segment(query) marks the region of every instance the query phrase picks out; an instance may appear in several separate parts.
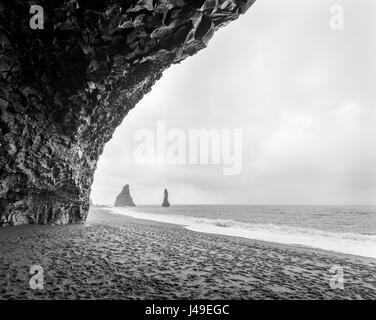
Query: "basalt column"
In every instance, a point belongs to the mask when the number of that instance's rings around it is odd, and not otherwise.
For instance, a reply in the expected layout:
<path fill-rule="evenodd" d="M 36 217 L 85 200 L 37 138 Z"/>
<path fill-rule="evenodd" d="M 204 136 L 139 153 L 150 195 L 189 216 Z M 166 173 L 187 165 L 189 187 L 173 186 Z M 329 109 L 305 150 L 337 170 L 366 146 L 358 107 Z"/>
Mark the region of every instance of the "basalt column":
<path fill-rule="evenodd" d="M 126 115 L 149 90 L 165 69 L 204 48 L 213 34 L 218 28 L 235 19 L 249 8 L 254 1 L 230 0 L 207 1 L 157 0 L 124 1 L 118 0 L 37 0 L 32 2 L 21 0 L 3 0 L 0 4 L 0 219 L 0 225 L 15 225 L 27 223 L 54 224 L 78 223 L 86 220 L 88 210 L 90 190 L 97 161 L 105 144 Z M 37 28 L 29 22 L 35 14 L 39 15 Z M 30 11 L 31 4 L 39 6 Z"/>

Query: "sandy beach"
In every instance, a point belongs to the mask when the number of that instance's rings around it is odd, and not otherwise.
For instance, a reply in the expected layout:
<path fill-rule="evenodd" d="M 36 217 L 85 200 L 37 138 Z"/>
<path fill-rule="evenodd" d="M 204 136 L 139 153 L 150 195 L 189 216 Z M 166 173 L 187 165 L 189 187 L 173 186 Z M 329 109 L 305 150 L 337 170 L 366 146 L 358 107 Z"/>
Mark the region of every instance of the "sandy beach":
<path fill-rule="evenodd" d="M 266 243 L 245 239 L 193 232 L 179 226 L 139 220 L 112 213 L 107 210 L 95 208 L 90 210 L 88 221 L 82 225 L 56 226 L 42 226 L 30 225 L 0 229 L 0 299 L 223 299 L 376 299 L 376 260 L 310 249 Z M 30 290 L 29 281 L 31 276 L 29 272 L 32 265 L 41 265 L 44 271 L 44 290 Z M 332 276 L 330 269 L 334 266 L 341 266 L 344 271 L 344 289 L 331 289 L 329 283 Z"/>

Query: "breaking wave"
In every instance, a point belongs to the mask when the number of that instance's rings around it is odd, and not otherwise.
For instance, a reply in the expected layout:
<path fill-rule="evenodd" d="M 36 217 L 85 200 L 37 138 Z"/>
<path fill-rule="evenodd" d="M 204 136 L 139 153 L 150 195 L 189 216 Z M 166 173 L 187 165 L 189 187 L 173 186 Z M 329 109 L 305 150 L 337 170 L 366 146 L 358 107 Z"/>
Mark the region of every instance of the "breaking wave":
<path fill-rule="evenodd" d="M 240 237 L 277 243 L 304 246 L 330 251 L 367 257 L 376 258 L 376 235 L 372 235 L 352 233 L 331 232 L 314 229 L 271 224 L 248 223 L 229 219 L 214 219 L 180 215 L 151 213 L 136 211 L 126 208 L 110 208 L 113 212 L 139 219 L 150 220 L 167 223 L 180 225 L 191 231 Z"/>

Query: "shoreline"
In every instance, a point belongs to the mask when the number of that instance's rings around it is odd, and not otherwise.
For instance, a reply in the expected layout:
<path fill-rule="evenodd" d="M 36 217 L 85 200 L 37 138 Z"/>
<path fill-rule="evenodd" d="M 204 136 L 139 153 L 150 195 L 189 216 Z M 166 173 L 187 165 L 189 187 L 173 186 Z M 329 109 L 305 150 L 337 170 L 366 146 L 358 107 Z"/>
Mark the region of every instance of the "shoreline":
<path fill-rule="evenodd" d="M 257 239 L 253 239 L 245 237 L 239 236 L 221 234 L 217 233 L 213 233 L 202 231 L 191 230 L 187 228 L 183 225 L 174 223 L 161 222 L 156 220 L 149 220 L 140 218 L 136 218 L 118 213 L 114 211 L 110 208 L 100 208 L 113 214 L 123 216 L 124 218 L 134 222 L 141 222 L 146 224 L 153 223 L 168 226 L 168 225 L 178 227 L 190 232 L 207 234 L 215 236 L 235 238 L 241 239 L 247 241 L 255 242 L 269 246 L 284 248 L 284 247 L 292 249 L 301 250 L 305 250 L 322 254 L 332 255 L 337 256 L 341 258 L 349 258 L 366 262 L 372 262 L 376 263 L 376 258 L 365 256 L 358 255 L 347 253 L 338 252 L 315 247 L 297 244 L 289 244 L 269 241 Z"/>
<path fill-rule="evenodd" d="M 207 234 L 188 230 L 181 226 L 146 220 L 141 220 L 109 212 L 103 209 L 91 208 L 87 223 L 82 225 L 52 226 L 29 225 L 0 229 L 0 253 L 2 258 L 0 272 L 0 299 L 376 299 L 376 262 L 362 257 L 352 256 L 312 249 L 215 234 Z M 44 290 L 31 290 L 29 286 L 31 265 L 41 265 L 44 270 Z M 342 266 L 344 271 L 344 290 L 330 288 L 331 271 L 332 266 Z"/>

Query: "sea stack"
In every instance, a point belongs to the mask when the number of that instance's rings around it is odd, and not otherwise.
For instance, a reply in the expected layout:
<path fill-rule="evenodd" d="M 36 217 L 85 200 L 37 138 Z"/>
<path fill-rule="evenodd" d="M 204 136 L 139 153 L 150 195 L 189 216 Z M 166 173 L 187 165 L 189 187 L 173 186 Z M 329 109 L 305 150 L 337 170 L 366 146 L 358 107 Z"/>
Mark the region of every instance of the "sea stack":
<path fill-rule="evenodd" d="M 170 207 L 170 205 L 168 199 L 168 192 L 166 188 L 164 191 L 164 199 L 162 205 L 162 207 Z"/>
<path fill-rule="evenodd" d="M 121 193 L 116 197 L 115 206 L 116 207 L 136 207 L 131 196 L 130 197 L 129 185 L 125 185 L 123 188 Z"/>

